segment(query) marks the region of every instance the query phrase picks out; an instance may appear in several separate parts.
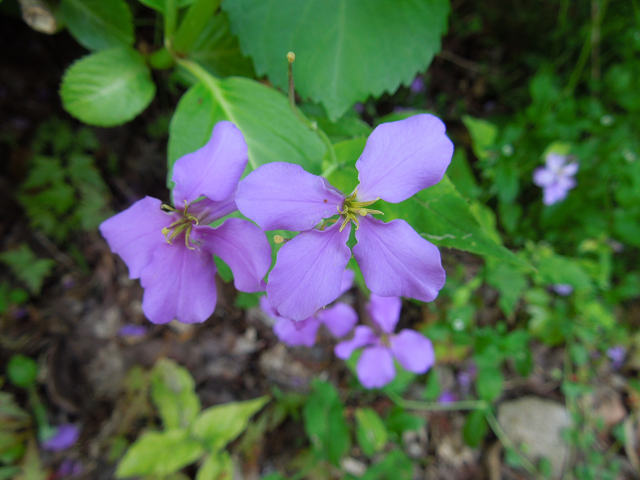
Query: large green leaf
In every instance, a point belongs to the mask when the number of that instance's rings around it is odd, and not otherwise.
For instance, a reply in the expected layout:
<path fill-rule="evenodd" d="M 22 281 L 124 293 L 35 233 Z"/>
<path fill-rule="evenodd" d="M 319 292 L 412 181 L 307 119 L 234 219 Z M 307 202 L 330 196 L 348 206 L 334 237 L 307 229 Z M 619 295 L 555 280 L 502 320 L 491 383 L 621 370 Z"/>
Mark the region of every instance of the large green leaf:
<path fill-rule="evenodd" d="M 84 57 L 74 63 L 66 72 L 63 78 L 60 92 L 64 108 L 71 114 L 85 123 L 100 126 L 115 126 L 129 121 L 146 108 L 155 95 L 155 85 L 142 55 L 133 49 L 116 47 L 111 49 L 103 50 Z"/>
<path fill-rule="evenodd" d="M 356 437 L 362 450 L 365 455 L 370 456 L 384 448 L 387 442 L 388 436 L 386 428 L 376 411 L 370 408 L 357 408 L 355 412 L 356 424 Z"/>
<path fill-rule="evenodd" d="M 164 432 L 149 432 L 144 434 L 131 446 L 118 466 L 116 473 L 116 478 L 122 478 L 143 475 L 155 475 L 159 476 L 168 475 L 177 471 L 195 461 L 203 454 L 204 450 L 200 442 L 189 437 L 188 432 L 183 430 L 172 430 Z"/>
<path fill-rule="evenodd" d="M 164 425 L 165 429 L 187 428 L 195 418 L 200 410 L 200 401 L 196 394 L 194 381 L 188 370 L 178 365 L 174 361 L 167 359 L 160 359 L 154 367 L 151 377 L 151 396 L 159 412 Z"/>
<path fill-rule="evenodd" d="M 210 452 L 215 452 L 223 447 L 228 443 L 233 440 L 245 430 L 251 417 L 267 403 L 269 398 L 265 396 L 248 401 L 240 402 L 235 402 L 211 407 L 203 411 L 194 422 L 193 427 L 193 434 L 204 442 L 207 446 Z"/>
<path fill-rule="evenodd" d="M 166 6 L 167 0 L 139 0 L 139 2 L 150 8 L 162 13 L 166 10 Z M 175 0 L 176 8 L 180 8 L 185 7 L 192 4 L 196 0 Z"/>
<path fill-rule="evenodd" d="M 70 32 L 79 43 L 91 50 L 100 50 L 115 47 L 132 45 L 134 41 L 134 29 L 132 15 L 127 3 L 123 0 L 62 0 L 60 7 L 60 13 Z"/>
<path fill-rule="evenodd" d="M 253 80 L 232 77 L 220 80 L 210 77 L 206 85 L 201 83 L 189 89 L 181 99 L 171 121 L 169 132 L 169 175 L 174 162 L 183 155 L 196 150 L 206 143 L 210 136 L 215 123 L 224 120 L 232 121 L 242 131 L 249 149 L 249 168 L 254 169 L 263 164 L 276 161 L 283 161 L 300 164 L 307 170 L 314 173 L 319 173 L 325 148 L 316 134 L 297 118 L 282 94 Z"/>
<path fill-rule="evenodd" d="M 369 95 L 379 96 L 385 91 L 394 92 L 401 83 L 408 85 L 418 72 L 425 70 L 440 47 L 440 37 L 446 31 L 449 4 L 446 0 L 296 0 L 224 0 L 223 7 L 229 14 L 233 31 L 238 35 L 242 49 L 251 56 L 259 74 L 267 74 L 272 82 L 283 89 L 287 86 L 286 52 L 296 52 L 295 74 L 298 93 L 324 104 L 330 117 L 335 120 L 357 101 L 364 101 Z"/>

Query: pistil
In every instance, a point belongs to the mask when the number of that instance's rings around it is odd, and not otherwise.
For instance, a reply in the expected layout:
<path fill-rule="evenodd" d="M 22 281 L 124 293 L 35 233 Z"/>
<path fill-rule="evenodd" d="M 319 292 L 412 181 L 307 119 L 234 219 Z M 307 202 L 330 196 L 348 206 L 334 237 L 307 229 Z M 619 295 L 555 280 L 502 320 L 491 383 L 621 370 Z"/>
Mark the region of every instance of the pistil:
<path fill-rule="evenodd" d="M 162 233 L 165 237 L 168 244 L 172 244 L 172 241 L 182 233 L 184 232 L 185 236 L 185 246 L 191 250 L 195 250 L 195 248 L 190 242 L 190 236 L 194 225 L 199 225 L 199 218 L 188 212 L 189 205 L 185 199 L 184 209 L 179 210 L 172 206 L 167 204 L 162 204 L 161 207 L 162 211 L 169 214 L 177 214 L 181 217 L 179 218 L 168 226 L 162 229 Z"/>
<path fill-rule="evenodd" d="M 356 201 L 357 189 L 343 201 L 342 210 L 338 206 L 338 211 L 343 218 L 343 221 L 339 230 L 343 231 L 347 224 L 352 221 L 355 225 L 357 230 L 359 227 L 359 217 L 363 217 L 369 214 L 379 214 L 383 215 L 383 212 L 373 209 L 365 208 L 374 203 L 379 199 L 368 201 Z"/>

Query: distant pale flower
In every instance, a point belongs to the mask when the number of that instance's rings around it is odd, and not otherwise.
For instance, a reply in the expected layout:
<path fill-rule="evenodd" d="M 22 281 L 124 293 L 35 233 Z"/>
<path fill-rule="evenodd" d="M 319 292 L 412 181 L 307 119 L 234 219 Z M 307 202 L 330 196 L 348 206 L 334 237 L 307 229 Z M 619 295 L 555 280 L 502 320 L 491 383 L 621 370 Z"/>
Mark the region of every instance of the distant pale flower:
<path fill-rule="evenodd" d="M 563 296 L 567 296 L 571 294 L 573 291 L 573 286 L 569 284 L 556 284 L 552 286 L 553 291 L 554 291 L 559 295 Z"/>
<path fill-rule="evenodd" d="M 175 318 L 184 323 L 203 322 L 214 312 L 217 298 L 213 255 L 217 255 L 228 264 L 234 274 L 234 282 L 237 289 L 248 292 L 264 290 L 263 278 L 271 263 L 270 247 L 265 235 L 257 226 L 238 218 L 230 218 L 215 229 L 207 225 L 236 210 L 234 196 L 238 182 L 248 161 L 246 144 L 240 131 L 231 122 L 218 122 L 208 143 L 195 152 L 183 156 L 174 165 L 172 179 L 175 184 L 173 192 L 174 206 L 163 204 L 158 199 L 146 197 L 100 225 L 100 230 L 112 250 L 120 256 L 128 266 L 131 279 L 140 278 L 144 291 L 142 310 L 152 323 L 166 323 Z"/>
<path fill-rule="evenodd" d="M 280 341 L 290 346 L 305 346 L 310 347 L 314 345 L 318 329 L 324 324 L 334 337 L 341 338 L 348 334 L 356 324 L 358 319 L 357 314 L 350 305 L 343 303 L 337 303 L 330 307 L 320 310 L 310 317 L 301 321 L 295 321 L 279 316 L 270 304 L 267 298 L 263 296 L 260 300 L 261 309 L 275 321 L 274 332 Z M 354 274 L 353 270 L 346 270 L 343 275 L 340 295 L 350 289 L 353 283 Z"/>
<path fill-rule="evenodd" d="M 419 374 L 424 373 L 432 367 L 435 361 L 435 355 L 431 341 L 420 333 L 409 329 L 404 329 L 397 333 L 393 334 L 400 316 L 401 304 L 401 299 L 397 297 L 383 297 L 372 294 L 367 309 L 373 324 L 373 328 L 366 326 L 359 326 L 355 329 L 353 338 L 339 343 L 335 348 L 335 355 L 342 359 L 348 359 L 355 349 L 364 347 L 356 368 L 358 378 L 363 386 L 367 388 L 377 388 L 382 387 L 392 381 L 396 374 L 394 363 L 394 358 L 408 371 Z"/>
<path fill-rule="evenodd" d="M 455 393 L 448 391 L 444 391 L 438 398 L 438 403 L 443 404 L 449 404 L 457 401 L 458 399 L 457 395 Z"/>
<path fill-rule="evenodd" d="M 550 153 L 545 158 L 546 165 L 535 170 L 533 177 L 534 183 L 543 189 L 543 203 L 546 205 L 551 205 L 559 202 L 565 199 L 569 191 L 577 185 L 574 177 L 578 170 L 578 162 L 572 162 L 568 163 L 568 156 Z"/>
<path fill-rule="evenodd" d="M 420 76 L 416 76 L 414 80 L 412 82 L 410 86 L 410 89 L 412 93 L 416 94 L 421 93 L 425 90 L 425 86 L 424 79 Z"/>
<path fill-rule="evenodd" d="M 54 434 L 42 443 L 43 448 L 50 451 L 60 451 L 68 448 L 75 444 L 79 436 L 79 428 L 72 424 L 64 424 L 56 427 Z"/>
<path fill-rule="evenodd" d="M 124 337 L 140 337 L 144 336 L 147 332 L 147 327 L 140 325 L 131 324 L 127 324 L 122 327 L 118 330 L 118 335 Z"/>
<path fill-rule="evenodd" d="M 626 354 L 626 348 L 622 346 L 615 346 L 607 349 L 607 357 L 611 360 L 613 368 L 617 370 L 622 367 Z"/>
<path fill-rule="evenodd" d="M 308 318 L 321 308 L 336 299 L 340 291 L 341 276 L 351 256 L 347 243 L 354 223 L 357 243 L 352 249 L 366 283 L 373 293 L 384 296 L 404 296 L 426 301 L 433 301 L 446 280 L 438 249 L 420 235 L 406 221 L 398 219 L 385 223 L 372 215 L 382 213 L 369 207 L 379 199 L 392 203 L 402 202 L 421 190 L 439 182 L 451 160 L 453 145 L 446 135 L 444 124 L 434 115 L 422 114 L 399 121 L 380 125 L 372 132 L 356 165 L 359 175 L 359 185 L 348 197 L 333 187 L 322 177 L 310 174 L 297 165 L 277 162 L 264 165 L 250 174 L 239 184 L 236 201 L 241 212 L 266 230 L 282 229 L 303 232 L 281 247 L 267 286 L 268 299 L 279 315 L 298 321 Z"/>

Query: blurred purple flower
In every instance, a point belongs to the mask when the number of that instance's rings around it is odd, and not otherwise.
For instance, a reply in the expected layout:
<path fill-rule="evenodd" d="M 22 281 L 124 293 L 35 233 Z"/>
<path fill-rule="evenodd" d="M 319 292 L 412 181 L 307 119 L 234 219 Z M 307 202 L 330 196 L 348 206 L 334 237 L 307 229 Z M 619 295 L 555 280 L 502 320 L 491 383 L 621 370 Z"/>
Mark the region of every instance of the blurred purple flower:
<path fill-rule="evenodd" d="M 458 384 L 459 382 L 461 392 L 466 395 L 471 391 L 471 387 L 473 382 L 476 377 L 477 373 L 477 368 L 475 364 L 471 364 L 465 369 L 459 372 L 457 376 Z"/>
<path fill-rule="evenodd" d="M 357 375 L 362 385 L 367 388 L 377 388 L 382 387 L 392 381 L 396 374 L 394 363 L 394 358 L 408 371 L 419 374 L 424 373 L 432 367 L 435 361 L 435 355 L 431 341 L 420 333 L 409 329 L 404 329 L 397 333 L 393 334 L 400 316 L 401 304 L 401 299 L 397 297 L 382 297 L 372 293 L 367 309 L 372 321 L 374 328 L 363 326 L 356 327 L 353 338 L 339 343 L 335 348 L 335 355 L 344 360 L 349 358 L 355 349 L 364 347 L 356 367 Z"/>
<path fill-rule="evenodd" d="M 425 86 L 424 79 L 420 76 L 416 76 L 414 80 L 412 82 L 410 86 L 410 91 L 415 94 L 421 93 L 425 91 Z"/>
<path fill-rule="evenodd" d="M 571 294 L 573 291 L 573 286 L 569 284 L 557 284 L 552 286 L 553 291 L 559 295 L 563 296 L 567 296 Z"/>
<path fill-rule="evenodd" d="M 361 115 L 362 114 L 365 112 L 365 107 L 363 103 L 362 103 L 359 102 L 354 105 L 354 109 L 357 113 Z"/>
<path fill-rule="evenodd" d="M 42 447 L 47 450 L 54 451 L 59 451 L 64 450 L 72 446 L 77 440 L 79 436 L 79 428 L 72 424 L 64 424 L 56 427 L 54 434 L 42 443 Z"/>
<path fill-rule="evenodd" d="M 55 478 L 60 478 L 62 479 L 72 477 L 80 476 L 84 471 L 84 467 L 80 461 L 75 461 L 70 459 L 66 459 L 61 462 L 56 472 Z"/>
<path fill-rule="evenodd" d="M 147 327 L 140 325 L 131 324 L 127 324 L 120 328 L 117 335 L 124 337 L 140 337 L 145 335 L 148 331 Z"/>
<path fill-rule="evenodd" d="M 453 154 L 453 145 L 446 135 L 444 124 L 434 115 L 422 114 L 399 121 L 382 124 L 375 128 L 356 164 L 360 183 L 350 195 L 346 196 L 332 186 L 322 177 L 310 174 L 297 165 L 279 162 L 266 164 L 251 173 L 239 184 L 236 201 L 241 212 L 266 230 L 282 229 L 302 232 L 280 249 L 267 286 L 268 299 L 279 315 L 298 321 L 306 319 L 339 296 L 341 276 L 351 256 L 350 248 L 346 245 L 351 232 L 351 223 L 355 224 L 357 244 L 352 248 L 366 284 L 373 293 L 384 296 L 404 296 L 426 301 L 433 301 L 446 280 L 438 249 L 420 235 L 406 221 L 398 219 L 385 223 L 371 216 L 380 212 L 367 207 L 380 199 L 393 203 L 399 203 L 441 180 Z"/>
<path fill-rule="evenodd" d="M 334 337 L 341 338 L 348 334 L 356 324 L 358 319 L 357 314 L 351 306 L 344 303 L 337 303 L 331 307 L 320 310 L 305 320 L 295 321 L 279 316 L 270 304 L 266 296 L 262 296 L 260 300 L 261 309 L 275 321 L 274 332 L 280 341 L 290 346 L 305 346 L 310 347 L 314 345 L 318 329 L 324 324 Z M 342 281 L 340 295 L 350 289 L 353 283 L 354 274 L 353 270 L 345 270 Z"/>
<path fill-rule="evenodd" d="M 612 367 L 616 370 L 622 367 L 626 356 L 626 348 L 622 346 L 615 346 L 607 349 L 607 357 L 612 361 Z"/>
<path fill-rule="evenodd" d="M 546 165 L 537 169 L 534 171 L 533 180 L 536 185 L 543 188 L 543 203 L 546 205 L 551 205 L 559 202 L 565 199 L 569 190 L 577 186 L 574 177 L 578 170 L 578 162 L 567 163 L 569 157 L 550 152 L 546 157 L 545 161 Z"/>
<path fill-rule="evenodd" d="M 457 395 L 455 393 L 448 391 L 444 391 L 438 398 L 438 403 L 443 404 L 447 404 L 452 403 L 457 401 L 458 399 Z"/>
<path fill-rule="evenodd" d="M 148 319 L 154 323 L 167 323 L 175 318 L 184 323 L 203 322 L 214 312 L 217 298 L 213 255 L 217 255 L 228 264 L 234 274 L 234 282 L 237 289 L 248 292 L 264 290 L 263 278 L 271 263 L 270 247 L 265 235 L 259 228 L 246 220 L 231 217 L 215 229 L 207 225 L 236 210 L 234 196 L 238 182 L 248 161 L 246 144 L 241 132 L 230 121 L 217 123 L 210 139 L 202 148 L 179 159 L 174 165 L 172 179 L 175 184 L 173 198 L 175 207 L 161 203 L 158 199 L 146 197 L 100 225 L 100 230 L 113 252 L 117 253 L 127 264 L 131 278 L 139 278 L 144 289 L 143 310 Z"/>

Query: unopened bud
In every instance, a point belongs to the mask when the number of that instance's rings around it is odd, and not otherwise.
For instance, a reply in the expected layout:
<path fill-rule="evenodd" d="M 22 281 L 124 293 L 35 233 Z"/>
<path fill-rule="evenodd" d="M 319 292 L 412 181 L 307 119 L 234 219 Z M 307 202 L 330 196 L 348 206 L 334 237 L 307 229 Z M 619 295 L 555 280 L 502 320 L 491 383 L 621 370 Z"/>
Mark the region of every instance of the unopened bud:
<path fill-rule="evenodd" d="M 277 234 L 273 236 L 273 240 L 275 244 L 282 244 L 284 241 L 285 240 L 283 236 Z"/>
<path fill-rule="evenodd" d="M 288 61 L 290 64 L 294 63 L 296 56 L 294 52 L 290 51 L 289 51 L 286 56 Z"/>

